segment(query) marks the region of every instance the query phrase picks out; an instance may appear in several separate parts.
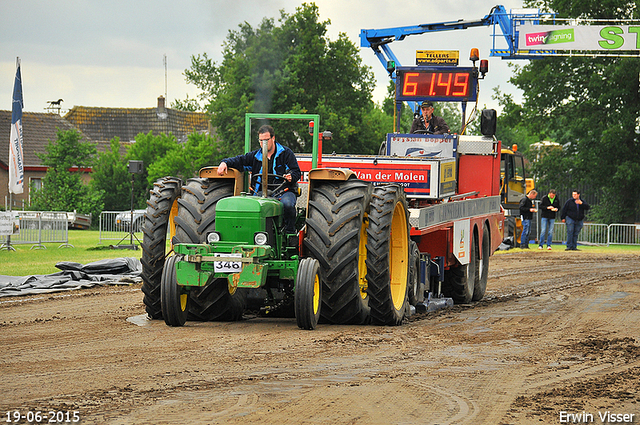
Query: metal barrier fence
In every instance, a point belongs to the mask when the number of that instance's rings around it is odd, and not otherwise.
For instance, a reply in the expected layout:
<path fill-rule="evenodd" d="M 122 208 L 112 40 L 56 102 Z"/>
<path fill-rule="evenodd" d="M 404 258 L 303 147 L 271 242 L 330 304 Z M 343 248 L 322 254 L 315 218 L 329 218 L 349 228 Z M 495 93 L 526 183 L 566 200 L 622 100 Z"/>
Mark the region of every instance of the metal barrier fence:
<path fill-rule="evenodd" d="M 578 243 L 585 243 L 599 245 L 610 245 L 614 244 L 635 245 L 640 245 L 640 225 L 634 224 L 611 224 L 611 225 L 591 223 L 585 223 L 578 237 Z M 560 243 L 565 242 L 567 238 L 566 224 L 558 221 L 554 223 L 553 238 L 553 242 Z"/>
<path fill-rule="evenodd" d="M 66 212 L 48 212 L 26 211 L 13 211 L 18 214 L 20 230 L 19 235 L 12 235 L 10 238 L 10 245 L 25 244 L 34 244 L 30 249 L 47 249 L 42 243 L 61 243 L 60 247 L 74 247 L 69 244 L 68 231 L 68 218 Z M 10 249 L 7 236 L 0 236 L 1 249 L 5 248 Z"/>
<path fill-rule="evenodd" d="M 130 231 L 131 215 L 131 211 L 103 211 L 100 216 L 99 223 L 99 244 L 105 241 L 120 241 L 116 244 L 123 242 L 129 243 L 131 239 Z M 133 218 L 133 239 L 138 241 L 139 244 L 143 237 L 142 230 L 142 225 L 144 218 L 144 210 L 135 210 Z"/>
<path fill-rule="evenodd" d="M 585 223 L 579 235 L 578 242 L 599 245 L 621 244 L 634 245 L 640 245 L 640 225 L 632 224 L 609 224 Z M 99 233 L 99 242 L 119 240 L 118 244 L 132 241 L 129 231 L 131 220 L 131 211 L 103 211 L 100 216 Z M 134 210 L 133 221 L 134 238 L 139 244 L 143 237 L 141 230 L 144 217 L 144 210 Z M 552 241 L 556 243 L 566 242 L 566 224 L 557 219 L 554 225 Z M 534 231 L 537 235 L 539 241 L 539 224 Z"/>
<path fill-rule="evenodd" d="M 640 245 L 640 224 L 609 224 L 609 230 L 608 243 L 611 244 Z"/>

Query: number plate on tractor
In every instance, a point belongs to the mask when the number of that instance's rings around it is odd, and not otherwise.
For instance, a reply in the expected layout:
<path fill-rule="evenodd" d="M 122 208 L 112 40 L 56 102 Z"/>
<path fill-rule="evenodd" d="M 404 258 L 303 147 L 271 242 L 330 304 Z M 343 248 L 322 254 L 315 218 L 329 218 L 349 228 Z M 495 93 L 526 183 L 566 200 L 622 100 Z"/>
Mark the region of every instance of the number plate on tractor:
<path fill-rule="evenodd" d="M 239 273 L 242 269 L 242 262 L 220 261 L 214 261 L 214 271 L 217 273 Z M 216 253 L 215 256 L 220 257 L 218 256 L 231 257 L 236 257 L 241 258 L 242 254 L 239 253 L 229 254 Z"/>

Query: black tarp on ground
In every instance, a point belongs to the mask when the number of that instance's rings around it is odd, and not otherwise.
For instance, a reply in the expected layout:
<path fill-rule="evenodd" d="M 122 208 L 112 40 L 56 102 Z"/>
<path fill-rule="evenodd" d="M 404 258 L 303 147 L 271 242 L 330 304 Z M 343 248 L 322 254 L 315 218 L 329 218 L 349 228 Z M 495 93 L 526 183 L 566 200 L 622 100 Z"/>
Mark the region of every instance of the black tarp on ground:
<path fill-rule="evenodd" d="M 100 285 L 115 285 L 136 283 L 141 281 L 140 275 L 143 270 L 140 261 L 135 258 L 127 257 L 121 258 L 99 260 L 85 265 L 73 262 L 58 262 L 55 267 L 63 271 L 47 275 L 17 276 L 0 276 L 0 297 L 29 295 L 88 288 Z"/>

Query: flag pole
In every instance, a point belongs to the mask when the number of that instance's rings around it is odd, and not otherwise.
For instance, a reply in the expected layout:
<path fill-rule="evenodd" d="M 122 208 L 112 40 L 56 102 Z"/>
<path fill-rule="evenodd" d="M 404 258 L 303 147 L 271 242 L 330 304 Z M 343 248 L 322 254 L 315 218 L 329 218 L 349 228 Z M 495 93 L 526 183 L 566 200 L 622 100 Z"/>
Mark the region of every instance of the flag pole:
<path fill-rule="evenodd" d="M 18 193 L 23 193 L 24 175 L 22 148 L 22 122 L 21 124 L 23 103 L 22 86 L 20 68 L 20 58 L 16 57 L 16 75 L 12 99 L 12 126 L 9 159 L 9 180 L 8 184 L 9 194 L 9 212 L 12 217 L 13 197 L 14 190 Z M 11 245 L 11 234 L 9 234 L 5 245 L 0 248 L 16 251 Z M 16 176 L 13 176 L 12 172 L 16 172 Z M 14 171 L 13 169 L 17 165 L 19 166 Z M 14 140 L 14 130 L 16 140 Z M 17 182 L 13 181 L 17 177 Z M 15 141 L 17 145 L 13 146 Z"/>

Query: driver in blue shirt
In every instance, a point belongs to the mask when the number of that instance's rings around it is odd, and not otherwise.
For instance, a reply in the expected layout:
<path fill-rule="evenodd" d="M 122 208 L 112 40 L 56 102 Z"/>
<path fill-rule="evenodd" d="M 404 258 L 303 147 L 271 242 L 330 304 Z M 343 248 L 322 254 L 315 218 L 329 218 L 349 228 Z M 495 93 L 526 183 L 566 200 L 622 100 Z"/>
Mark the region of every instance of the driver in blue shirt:
<path fill-rule="evenodd" d="M 290 234 L 295 234 L 296 204 L 295 186 L 302 175 L 295 155 L 292 150 L 276 142 L 274 129 L 269 125 L 263 125 L 258 130 L 260 145 L 267 142 L 268 174 L 282 176 L 281 178 L 269 177 L 269 183 L 276 184 L 286 181 L 282 191 L 275 194 L 275 198 L 281 201 L 284 207 L 284 217 L 285 233 Z M 252 181 L 255 181 L 254 193 L 262 192 L 262 148 L 245 154 L 223 159 L 218 168 L 217 173 L 222 176 L 227 173 L 228 168 L 233 168 L 243 171 L 248 171 L 252 173 Z"/>

